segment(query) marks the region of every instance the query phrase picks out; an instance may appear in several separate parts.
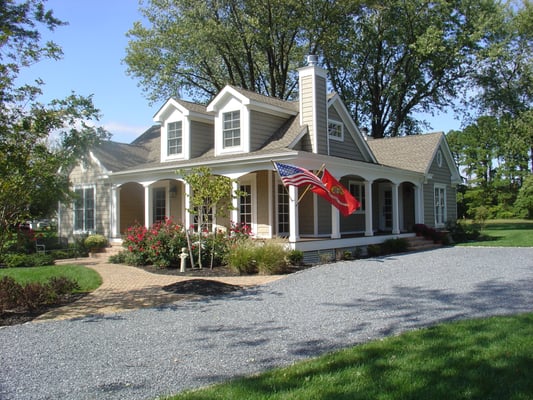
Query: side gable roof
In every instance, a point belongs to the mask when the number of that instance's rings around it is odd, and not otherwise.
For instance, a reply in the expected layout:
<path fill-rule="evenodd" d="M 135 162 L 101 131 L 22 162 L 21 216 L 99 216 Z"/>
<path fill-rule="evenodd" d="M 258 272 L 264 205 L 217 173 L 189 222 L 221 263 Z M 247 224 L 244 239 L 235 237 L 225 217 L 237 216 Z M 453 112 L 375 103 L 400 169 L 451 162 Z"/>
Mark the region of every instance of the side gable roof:
<path fill-rule="evenodd" d="M 179 99 L 173 98 L 169 98 L 163 105 L 155 114 L 153 118 L 155 122 L 159 122 L 165 119 L 165 116 L 172 112 L 172 110 L 177 109 L 184 115 L 198 119 L 204 119 L 211 120 L 214 118 L 213 113 L 211 113 L 206 110 L 206 106 L 199 104 L 186 101 Z"/>
<path fill-rule="evenodd" d="M 445 156 L 450 166 L 456 166 L 454 162 L 443 132 L 438 132 L 426 134 L 369 140 L 368 144 L 377 159 L 378 163 L 388 166 L 421 173 L 427 175 L 438 150 L 442 144 L 445 149 Z M 460 183 L 460 177 L 457 168 L 450 167 L 450 171 L 452 178 L 452 182 Z"/>

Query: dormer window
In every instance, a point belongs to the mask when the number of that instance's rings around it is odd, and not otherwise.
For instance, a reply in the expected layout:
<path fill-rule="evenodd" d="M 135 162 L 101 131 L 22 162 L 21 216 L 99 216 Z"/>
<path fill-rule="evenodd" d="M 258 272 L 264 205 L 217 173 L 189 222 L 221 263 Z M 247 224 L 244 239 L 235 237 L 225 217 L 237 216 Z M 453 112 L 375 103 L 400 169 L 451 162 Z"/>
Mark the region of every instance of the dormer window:
<path fill-rule="evenodd" d="M 237 147 L 241 145 L 241 140 L 240 117 L 240 111 L 233 111 L 231 112 L 223 113 L 223 148 Z"/>
<path fill-rule="evenodd" d="M 182 121 L 178 121 L 176 122 L 172 122 L 167 124 L 167 156 L 182 154 Z"/>
<path fill-rule="evenodd" d="M 329 122 L 328 120 L 328 134 L 329 138 L 335 140 L 342 141 L 344 140 L 343 133 L 343 124 L 339 122 L 330 120 Z"/>

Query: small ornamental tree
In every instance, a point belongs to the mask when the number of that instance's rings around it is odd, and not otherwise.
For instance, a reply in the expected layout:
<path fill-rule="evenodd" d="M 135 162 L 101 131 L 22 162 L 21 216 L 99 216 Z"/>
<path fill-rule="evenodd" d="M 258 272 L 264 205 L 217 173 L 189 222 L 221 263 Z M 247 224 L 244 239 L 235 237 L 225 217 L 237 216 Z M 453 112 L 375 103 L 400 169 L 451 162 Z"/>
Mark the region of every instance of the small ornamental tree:
<path fill-rule="evenodd" d="M 217 216 L 223 217 L 228 216 L 230 211 L 234 208 L 231 200 L 240 194 L 233 192 L 232 184 L 233 180 L 227 177 L 218 175 L 213 175 L 209 167 L 198 167 L 186 172 L 181 170 L 177 172 L 190 187 L 189 201 L 190 207 L 187 211 L 196 216 L 198 237 L 198 262 L 199 268 L 202 268 L 202 238 L 203 234 L 209 232 L 210 217 L 215 211 Z M 211 264 L 212 269 L 213 263 L 214 251 L 212 251 Z"/>

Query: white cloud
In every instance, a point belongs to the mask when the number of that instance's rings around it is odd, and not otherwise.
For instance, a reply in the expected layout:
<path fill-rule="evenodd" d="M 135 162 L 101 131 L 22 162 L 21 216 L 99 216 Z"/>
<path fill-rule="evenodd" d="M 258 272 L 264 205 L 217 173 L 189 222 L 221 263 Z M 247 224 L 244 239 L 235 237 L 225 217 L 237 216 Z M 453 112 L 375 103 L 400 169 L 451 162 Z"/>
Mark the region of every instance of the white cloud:
<path fill-rule="evenodd" d="M 132 142 L 132 141 L 149 128 L 149 125 L 144 126 L 134 125 L 119 122 L 115 122 L 111 121 L 103 124 L 104 129 L 111 133 L 113 141 L 128 143 Z"/>

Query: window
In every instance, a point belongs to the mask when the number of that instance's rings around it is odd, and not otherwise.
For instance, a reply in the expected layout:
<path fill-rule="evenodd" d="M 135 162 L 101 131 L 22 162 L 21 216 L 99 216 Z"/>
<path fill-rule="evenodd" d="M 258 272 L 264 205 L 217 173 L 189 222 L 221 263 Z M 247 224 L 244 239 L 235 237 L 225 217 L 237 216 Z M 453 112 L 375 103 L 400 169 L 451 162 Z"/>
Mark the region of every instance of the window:
<path fill-rule="evenodd" d="M 93 187 L 89 188 L 79 188 L 75 190 L 76 199 L 74 203 L 74 230 L 87 232 L 95 230 L 95 191 Z"/>
<path fill-rule="evenodd" d="M 168 123 L 167 128 L 167 153 L 170 157 L 170 155 L 176 155 L 182 153 L 182 121 L 177 121 L 179 122 L 174 122 Z"/>
<path fill-rule="evenodd" d="M 240 111 L 234 111 L 232 112 L 228 112 L 223 114 L 223 148 L 233 147 L 240 146 L 241 142 L 240 129 Z"/>
<path fill-rule="evenodd" d="M 166 193 L 165 188 L 154 188 L 153 191 L 153 223 L 164 221 L 166 216 Z"/>
<path fill-rule="evenodd" d="M 437 163 L 438 167 L 442 167 L 443 163 L 443 155 L 441 150 L 440 149 L 437 153 Z"/>
<path fill-rule="evenodd" d="M 342 123 L 334 121 L 329 121 L 328 124 L 328 134 L 329 138 L 336 140 L 343 141 L 343 127 Z"/>
<path fill-rule="evenodd" d="M 446 203 L 446 190 L 444 186 L 435 186 L 434 190 L 435 210 L 435 226 L 440 227 L 444 226 L 447 218 Z"/>
<path fill-rule="evenodd" d="M 285 235 L 289 234 L 290 229 L 289 222 L 289 195 L 287 190 L 284 185 L 278 183 L 277 188 L 277 206 L 278 228 L 278 235 Z"/>
<path fill-rule="evenodd" d="M 245 184 L 239 186 L 242 193 L 240 197 L 240 222 L 242 225 L 246 225 L 251 228 L 252 224 L 252 194 L 251 196 L 252 189 L 250 184 L 243 185 Z"/>
<path fill-rule="evenodd" d="M 355 211 L 356 213 L 365 211 L 366 203 L 366 198 L 365 187 L 364 183 L 354 182 L 349 182 L 349 191 L 351 195 L 357 199 L 360 203 L 360 207 Z"/>

